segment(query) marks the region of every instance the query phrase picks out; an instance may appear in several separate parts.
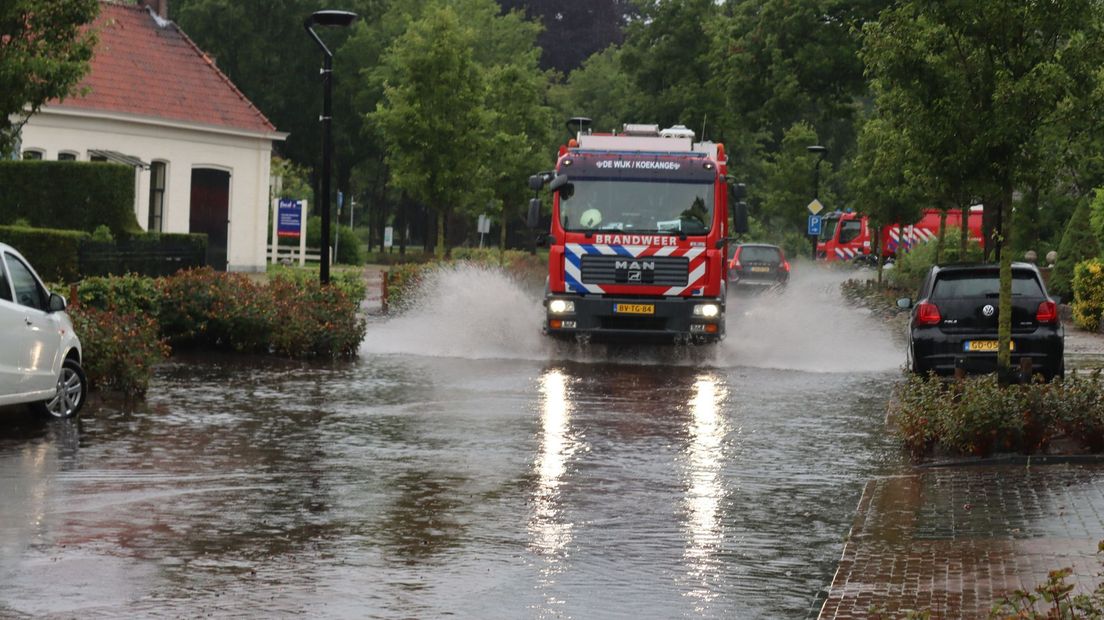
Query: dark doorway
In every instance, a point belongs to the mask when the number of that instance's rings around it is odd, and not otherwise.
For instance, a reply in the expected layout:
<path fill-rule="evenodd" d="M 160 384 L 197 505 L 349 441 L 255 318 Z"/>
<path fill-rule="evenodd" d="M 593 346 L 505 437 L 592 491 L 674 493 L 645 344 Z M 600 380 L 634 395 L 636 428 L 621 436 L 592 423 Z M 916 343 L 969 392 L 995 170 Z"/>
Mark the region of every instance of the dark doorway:
<path fill-rule="evenodd" d="M 219 271 L 225 271 L 227 267 L 228 223 L 230 180 L 230 173 L 222 170 L 201 168 L 192 169 L 189 229 L 191 233 L 205 233 L 207 237 L 207 264 Z"/>

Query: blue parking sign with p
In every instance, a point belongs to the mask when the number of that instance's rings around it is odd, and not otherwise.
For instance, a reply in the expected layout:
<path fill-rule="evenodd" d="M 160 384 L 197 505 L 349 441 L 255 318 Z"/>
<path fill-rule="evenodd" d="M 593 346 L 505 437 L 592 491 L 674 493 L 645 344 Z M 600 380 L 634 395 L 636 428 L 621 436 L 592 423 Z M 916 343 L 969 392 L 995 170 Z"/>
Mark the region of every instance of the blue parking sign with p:
<path fill-rule="evenodd" d="M 817 215 L 810 215 L 808 218 L 808 236 L 818 236 L 821 231 L 822 218 Z"/>

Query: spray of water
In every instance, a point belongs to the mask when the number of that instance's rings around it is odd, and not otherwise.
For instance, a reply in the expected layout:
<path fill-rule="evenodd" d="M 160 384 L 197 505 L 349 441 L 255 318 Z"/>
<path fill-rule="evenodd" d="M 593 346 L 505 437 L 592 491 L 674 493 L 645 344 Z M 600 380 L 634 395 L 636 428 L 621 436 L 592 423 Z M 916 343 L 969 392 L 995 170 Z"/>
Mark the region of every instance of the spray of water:
<path fill-rule="evenodd" d="M 727 307 L 727 338 L 722 344 L 717 360 L 719 364 L 819 372 L 858 372 L 890 370 L 903 365 L 905 352 L 883 323 L 870 317 L 867 311 L 846 301 L 840 293 L 840 285 L 846 278 L 855 277 L 862 272 L 829 270 L 809 263 L 798 263 L 787 287 L 780 293 L 747 297 L 735 295 L 730 297 Z"/>
<path fill-rule="evenodd" d="M 544 312 L 540 300 L 501 270 L 463 263 L 439 267 L 429 272 L 411 298 L 394 318 L 370 325 L 360 354 L 398 353 L 442 357 L 458 357 L 470 359 L 546 359 L 548 345 L 539 331 Z"/>
<path fill-rule="evenodd" d="M 544 312 L 539 297 L 499 269 L 467 264 L 440 267 L 427 275 L 404 309 L 397 315 L 370 325 L 360 354 L 404 354 L 472 359 L 562 359 L 586 362 L 716 366 L 739 366 L 819 372 L 853 372 L 890 370 L 901 365 L 905 354 L 882 324 L 846 302 L 839 293 L 839 284 L 855 272 L 839 272 L 798 265 L 787 289 L 779 295 L 730 296 L 727 321 L 728 338 L 718 347 L 693 347 L 689 355 L 682 347 L 609 347 L 593 344 L 584 348 L 552 342 L 539 332 Z"/>

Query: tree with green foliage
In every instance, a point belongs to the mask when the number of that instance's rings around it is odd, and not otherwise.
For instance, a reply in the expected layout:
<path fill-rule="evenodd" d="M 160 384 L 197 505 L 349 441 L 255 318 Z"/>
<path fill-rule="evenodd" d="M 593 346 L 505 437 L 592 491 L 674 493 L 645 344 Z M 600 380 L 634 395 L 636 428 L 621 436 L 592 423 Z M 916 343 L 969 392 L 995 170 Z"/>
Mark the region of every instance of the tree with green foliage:
<path fill-rule="evenodd" d="M 462 24 L 455 10 L 449 6 L 432 6 L 399 37 L 384 56 L 394 78 L 384 86 L 384 99 L 372 115 L 389 147 L 386 157 L 395 185 L 437 212 L 437 238 L 435 252 L 439 259 L 445 256 L 445 223 L 447 214 L 455 208 L 473 205 L 474 190 L 485 187 L 480 173 L 486 164 L 478 156 L 484 148 L 487 111 L 484 105 L 484 86 L 473 56 L 476 34 Z"/>
<path fill-rule="evenodd" d="M 633 117 L 642 96 L 633 79 L 623 68 L 621 47 L 612 46 L 589 57 L 561 83 L 554 84 L 549 91 L 549 99 L 557 114 L 556 120 L 564 121 L 575 116 L 591 117 L 593 130 L 599 132 L 620 131 L 624 123 L 637 122 Z"/>
<path fill-rule="evenodd" d="M 282 131 L 290 134 L 279 147 L 282 154 L 302 164 L 317 162 L 321 159 L 321 128 L 318 118 L 322 107 L 319 71 L 322 60 L 320 51 L 304 30 L 302 22 L 315 11 L 332 7 L 320 0 L 172 0 L 170 16 L 212 59 L 223 73 Z M 334 162 L 340 180 L 348 166 L 345 155 L 349 149 L 347 142 L 356 138 L 362 120 L 343 114 L 342 84 L 353 77 L 344 70 L 350 59 L 335 52 L 334 129 Z M 355 11 L 363 22 L 374 20 L 382 0 L 347 0 L 340 8 Z M 338 50 L 349 35 L 349 28 L 319 30 L 331 50 Z"/>
<path fill-rule="evenodd" d="M 1002 377 L 1010 377 L 1011 347 L 1011 221 L 1013 190 L 1039 168 L 1043 159 L 1041 133 L 1048 125 L 1064 123 L 1070 111 L 1099 107 L 1102 94 L 1099 68 L 1104 62 L 1104 6 L 1094 0 L 1062 0 L 1041 4 L 1009 0 L 932 2 L 925 0 L 911 0 L 898 3 L 864 28 L 864 57 L 880 104 L 890 110 L 925 113 L 897 113 L 893 124 L 915 137 L 931 131 L 928 140 L 940 146 L 932 158 L 965 163 L 970 174 L 963 186 L 978 189 L 990 198 L 985 204 L 998 214 L 992 238 L 998 248 L 1001 265 L 998 368 Z M 969 120 L 967 141 L 953 135 L 959 124 Z M 917 86 L 933 83 L 940 85 L 938 89 Z M 944 118 L 947 122 L 931 123 L 932 118 Z"/>
<path fill-rule="evenodd" d="M 920 212 L 917 185 L 919 175 L 913 156 L 914 148 L 908 140 L 908 134 L 895 129 L 884 118 L 872 118 L 865 123 L 859 135 L 857 153 L 846 172 L 854 208 L 869 216 L 872 233 L 876 241 L 874 251 L 878 256 L 882 252 L 880 231 L 883 226 L 916 221 Z M 882 262 L 878 261 L 878 282 L 882 281 Z"/>
<path fill-rule="evenodd" d="M 88 71 L 96 39 L 93 32 L 84 28 L 99 14 L 98 0 L 5 0 L 0 6 L 0 157 L 12 150 L 23 124 L 49 100 L 66 98 Z"/>
<path fill-rule="evenodd" d="M 1090 221 L 1090 205 L 1088 201 L 1082 201 L 1075 211 L 1064 232 L 1058 251 L 1058 258 L 1049 280 L 1048 287 L 1051 293 L 1058 295 L 1065 299 L 1072 299 L 1072 279 L 1075 265 L 1083 261 L 1101 256 L 1101 245 Z"/>
<path fill-rule="evenodd" d="M 524 224 L 520 207 L 531 193 L 526 183 L 529 175 L 551 164 L 553 150 L 551 109 L 546 105 L 549 77 L 540 67 L 541 50 L 536 43 L 542 27 L 537 22 L 526 20 L 521 10 L 502 13 L 495 0 L 457 0 L 457 8 L 464 23 L 478 34 L 473 55 L 484 87 L 484 150 L 478 154 L 484 166 L 480 177 L 486 179 L 485 198 L 479 195 L 481 187 L 466 188 L 473 196 L 467 216 L 473 220 L 491 204 L 491 214 L 500 213 L 500 245 L 505 249 L 508 226 Z"/>
<path fill-rule="evenodd" d="M 814 178 L 818 155 L 808 152 L 807 146 L 817 144 L 818 138 L 813 128 L 805 122 L 798 122 L 788 129 L 783 137 L 781 150 L 769 156 L 763 166 L 761 189 L 751 196 L 754 216 L 761 222 L 774 241 L 784 242 L 789 252 L 804 256 L 810 245 L 807 241 L 798 242 L 806 231 L 808 213 L 807 206 L 814 197 Z M 827 161 L 820 163 L 819 184 L 819 200 L 829 211 L 838 207 L 834 193 L 829 189 L 832 176 L 832 165 Z"/>
<path fill-rule="evenodd" d="M 621 53 L 622 68 L 632 77 L 641 95 L 633 112 L 638 116 L 631 122 L 656 123 L 666 127 L 681 123 L 696 131 L 700 140 L 704 126 L 706 135 L 714 135 L 708 125 L 710 117 L 717 124 L 722 107 L 719 98 L 709 96 L 705 88 L 710 78 L 710 59 L 714 52 L 706 26 L 717 17 L 717 5 L 711 0 L 643 0 L 640 4 L 642 19 L 630 23 Z"/>
<path fill-rule="evenodd" d="M 867 88 L 858 51 L 861 44 L 857 35 L 863 23 L 875 17 L 889 2 L 885 0 L 730 0 L 715 25 L 711 58 L 713 92 L 719 92 L 724 99 L 728 125 L 745 127 L 761 135 L 767 150 L 776 149 L 788 128 L 798 121 L 804 121 L 814 126 L 834 161 L 839 162 L 854 141 L 856 117 Z"/>
<path fill-rule="evenodd" d="M 471 61 L 479 77 L 478 83 L 482 109 L 480 139 L 469 143 L 466 157 L 480 163 L 479 170 L 464 184 L 462 202 L 452 205 L 452 213 L 472 219 L 491 205 L 494 212 L 502 213 L 501 242 L 505 243 L 507 228 L 519 224 L 514 217 L 528 192 L 526 182 L 529 174 L 548 165 L 551 155 L 551 112 L 545 102 L 549 80 L 548 75 L 539 68 L 540 50 L 535 43 L 541 27 L 516 11 L 503 14 L 494 0 L 456 0 L 448 5 L 455 13 L 462 29 L 477 34 L 470 42 Z M 355 106 L 366 111 L 385 101 L 384 84 L 401 82 L 394 63 L 380 62 L 387 49 L 380 41 L 396 41 L 418 21 L 443 3 L 423 1 L 394 4 L 377 22 L 359 29 L 341 51 L 356 59 L 360 76 L 355 95 Z M 364 132 L 387 145 L 378 116 L 369 115 Z M 374 169 L 387 175 L 391 171 Z"/>

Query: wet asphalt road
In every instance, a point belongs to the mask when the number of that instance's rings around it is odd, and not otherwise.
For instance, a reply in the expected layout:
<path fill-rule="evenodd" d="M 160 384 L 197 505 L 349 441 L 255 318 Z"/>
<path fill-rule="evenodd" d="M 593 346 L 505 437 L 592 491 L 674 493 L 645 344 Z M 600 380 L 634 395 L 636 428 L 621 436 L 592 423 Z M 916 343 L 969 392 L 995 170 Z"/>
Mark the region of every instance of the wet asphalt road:
<path fill-rule="evenodd" d="M 21 410 L 0 410 L 0 617 L 238 617 L 437 618 L 804 618 L 814 614 L 833 575 L 862 488 L 869 479 L 899 471 L 904 461 L 883 426 L 884 401 L 897 376 L 899 348 L 888 334 L 840 301 L 822 280 L 797 278 L 787 295 L 730 306 L 730 338 L 711 356 L 671 359 L 665 351 L 552 350 L 536 336 L 512 331 L 530 310 L 531 297 L 488 274 L 458 274 L 506 289 L 493 306 L 466 306 L 443 281 L 433 294 L 452 295 L 452 312 L 424 311 L 373 325 L 358 361 L 321 365 L 238 358 L 177 359 L 159 370 L 147 402 L 93 404 L 80 422 L 42 423 Z"/>

